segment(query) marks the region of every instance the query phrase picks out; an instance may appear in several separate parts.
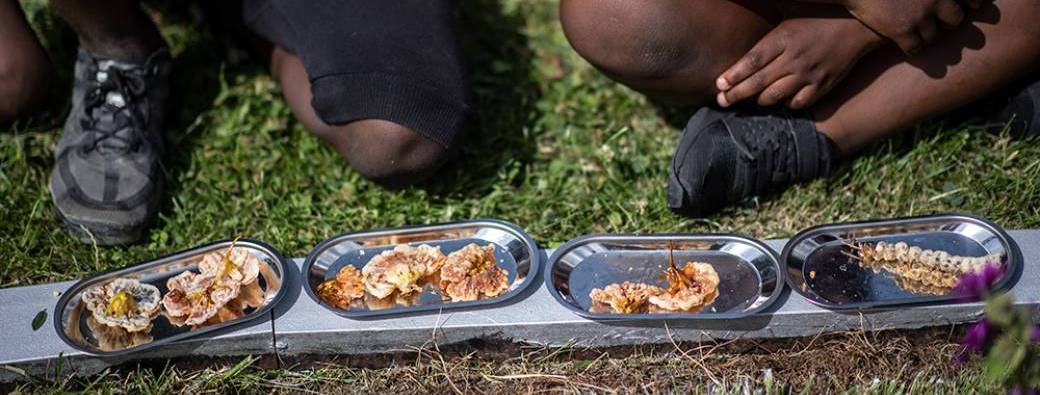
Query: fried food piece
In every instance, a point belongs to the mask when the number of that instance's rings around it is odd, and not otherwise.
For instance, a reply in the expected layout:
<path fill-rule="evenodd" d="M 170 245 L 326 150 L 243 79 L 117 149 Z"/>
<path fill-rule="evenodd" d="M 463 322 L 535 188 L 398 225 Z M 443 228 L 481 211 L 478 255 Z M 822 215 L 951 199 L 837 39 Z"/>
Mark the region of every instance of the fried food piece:
<path fill-rule="evenodd" d="M 980 270 L 987 264 L 1001 264 L 1004 255 L 994 254 L 978 257 L 970 257 L 953 255 L 943 251 L 925 249 L 902 242 L 893 243 L 878 242 L 876 243 L 849 243 L 854 249 L 860 265 L 878 272 L 883 269 L 903 279 L 903 283 L 912 284 L 914 288 L 931 290 L 925 293 L 934 293 L 944 289 L 951 290 L 962 275 Z M 916 290 L 900 286 L 902 288 L 916 292 Z"/>
<path fill-rule="evenodd" d="M 86 309 L 92 312 L 92 316 L 97 323 L 114 328 L 121 328 L 129 332 L 136 332 L 143 331 L 151 327 L 151 322 L 158 314 L 160 310 L 160 290 L 156 287 L 133 279 L 117 278 L 102 285 L 92 287 L 86 290 L 81 299 Z"/>
<path fill-rule="evenodd" d="M 396 305 L 407 306 L 405 307 L 416 305 L 419 301 L 421 296 L 421 292 L 414 292 L 406 294 L 402 294 L 395 292 L 384 298 L 378 298 L 370 294 L 365 294 L 363 298 L 364 306 L 371 310 L 382 310 L 398 306 Z"/>
<path fill-rule="evenodd" d="M 356 300 L 361 299 L 365 294 L 365 287 L 363 278 L 360 271 L 354 265 L 346 265 L 337 272 L 334 278 L 323 282 L 318 285 L 316 292 L 319 298 L 334 307 L 342 309 L 348 309 L 354 306 Z"/>
<path fill-rule="evenodd" d="M 402 294 L 408 294 L 421 291 L 426 279 L 438 272 L 446 259 L 440 248 L 424 244 L 417 247 L 406 245 L 399 245 L 392 250 L 385 251 L 374 257 L 362 268 L 362 273 L 366 290 L 377 298 L 385 298 L 395 292 Z"/>
<path fill-rule="evenodd" d="M 237 248 L 233 245 L 225 251 L 206 254 L 199 263 L 200 273 L 186 271 L 169 279 L 167 283 L 168 293 L 162 298 L 162 304 L 171 323 L 178 325 L 200 326 L 212 322 L 211 318 L 221 313 L 221 309 L 241 295 L 243 289 L 249 289 L 248 304 L 258 306 L 262 303 L 262 292 L 256 284 L 262 262 L 257 257 L 246 250 Z M 224 312 L 223 317 L 235 315 Z"/>
<path fill-rule="evenodd" d="M 718 274 L 710 264 L 697 262 L 688 262 L 680 269 L 676 268 L 673 263 L 666 272 L 665 276 L 669 282 L 669 286 L 666 292 L 649 297 L 650 313 L 669 313 L 673 312 L 694 313 L 701 311 L 705 306 L 713 302 L 718 295 L 717 288 L 720 281 Z"/>
<path fill-rule="evenodd" d="M 490 244 L 484 247 L 471 243 L 461 249 L 450 254 L 440 271 L 439 286 L 453 302 L 470 301 L 498 296 L 509 288 L 507 272 L 498 266 L 494 254 L 495 246 Z"/>
<path fill-rule="evenodd" d="M 647 303 L 650 297 L 667 292 L 663 288 L 643 283 L 627 282 L 611 284 L 601 289 L 597 288 L 590 291 L 590 297 L 593 303 L 589 311 L 595 313 L 608 313 L 625 314 L 648 313 Z"/>
<path fill-rule="evenodd" d="M 150 324 L 144 328 L 136 331 L 129 331 L 119 326 L 111 326 L 98 322 L 93 315 L 87 317 L 86 322 L 88 328 L 93 336 L 97 341 L 98 348 L 104 351 L 118 351 L 151 342 L 153 338 L 150 334 L 152 327 Z"/>

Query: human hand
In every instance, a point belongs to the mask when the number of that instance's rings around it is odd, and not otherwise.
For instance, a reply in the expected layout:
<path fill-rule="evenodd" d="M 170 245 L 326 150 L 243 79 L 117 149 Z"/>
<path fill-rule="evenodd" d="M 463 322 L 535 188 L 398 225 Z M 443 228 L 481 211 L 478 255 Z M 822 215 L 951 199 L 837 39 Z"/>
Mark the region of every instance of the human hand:
<path fill-rule="evenodd" d="M 834 87 L 863 55 L 881 43 L 882 38 L 855 19 L 845 18 L 795 18 L 785 20 L 764 37 L 746 54 L 717 79 L 716 85 L 719 90 L 717 100 L 720 106 L 727 107 L 737 102 L 757 96 L 757 104 L 764 106 L 771 106 L 785 101 L 790 108 L 799 109 L 808 107 Z"/>
<path fill-rule="evenodd" d="M 894 41 L 905 53 L 913 53 L 935 40 L 941 33 L 940 28 L 953 29 L 963 21 L 965 16 L 964 8 L 957 1 L 951 0 L 844 0 L 843 3 L 849 12 L 864 24 L 879 34 Z M 961 3 L 973 9 L 979 8 L 985 0 L 962 0 Z"/>

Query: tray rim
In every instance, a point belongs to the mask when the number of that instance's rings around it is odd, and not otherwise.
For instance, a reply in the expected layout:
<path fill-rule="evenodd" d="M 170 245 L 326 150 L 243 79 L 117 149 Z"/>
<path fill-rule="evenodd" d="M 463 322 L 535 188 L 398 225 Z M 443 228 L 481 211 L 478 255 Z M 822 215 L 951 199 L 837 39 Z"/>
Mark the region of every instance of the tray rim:
<path fill-rule="evenodd" d="M 877 224 L 890 225 L 923 223 L 939 219 L 955 219 L 981 226 L 993 232 L 1005 245 L 1007 252 L 1007 269 L 1004 276 L 991 288 L 994 292 L 1002 292 L 1010 289 L 1018 271 L 1022 269 L 1022 254 L 1018 245 L 1001 226 L 992 221 L 977 215 L 965 213 L 951 212 L 902 217 L 870 219 L 817 225 L 798 232 L 786 242 L 780 257 L 786 275 L 787 262 L 794 247 L 807 237 L 825 230 Z M 820 307 L 838 311 L 862 311 L 893 307 L 933 304 L 965 304 L 956 295 L 932 296 L 905 299 L 901 301 L 887 302 L 863 302 L 848 304 L 837 304 L 828 302 L 809 296 L 794 284 L 790 276 L 785 276 L 789 288 L 811 303 Z"/>
<path fill-rule="evenodd" d="M 478 218 L 476 219 L 429 224 L 409 225 L 397 227 L 387 227 L 341 233 L 324 240 L 309 251 L 301 266 L 301 286 L 309 297 L 320 306 L 343 318 L 354 319 L 383 319 L 436 311 L 443 311 L 487 307 L 505 303 L 517 297 L 534 283 L 535 277 L 541 272 L 542 254 L 537 244 L 532 237 L 516 224 L 503 220 L 491 218 Z M 454 302 L 413 306 L 414 308 L 399 310 L 395 308 L 379 310 L 349 310 L 339 309 L 329 305 L 319 298 L 309 284 L 309 273 L 316 260 L 318 253 L 330 245 L 352 237 L 364 235 L 376 235 L 406 231 L 417 231 L 456 227 L 463 225 L 478 225 L 486 224 L 514 234 L 525 244 L 531 253 L 531 261 L 528 274 L 517 287 L 495 298 L 464 302 Z"/>
<path fill-rule="evenodd" d="M 72 296 L 81 292 L 101 278 L 132 271 L 137 268 L 164 260 L 171 260 L 176 257 L 224 243 L 230 243 L 234 239 L 225 239 L 198 245 L 190 248 L 161 256 L 153 259 L 103 271 L 78 281 L 64 291 L 56 304 L 52 313 L 53 326 L 60 339 L 73 348 L 86 354 L 104 357 L 114 357 L 147 350 L 186 339 L 198 336 L 218 330 L 252 321 L 267 314 L 278 304 L 283 300 L 288 288 L 286 279 L 289 275 L 289 266 L 285 257 L 281 252 L 268 244 L 255 239 L 241 238 L 236 243 L 247 243 L 264 250 L 272 256 L 280 267 L 282 284 L 278 291 L 270 302 L 245 317 L 156 340 L 148 343 L 116 351 L 95 351 L 82 346 L 70 339 L 64 331 L 62 325 L 64 312 Z"/>
<path fill-rule="evenodd" d="M 652 321 L 665 320 L 712 321 L 746 318 L 759 313 L 773 306 L 780 297 L 786 285 L 786 272 L 780 264 L 779 255 L 763 241 L 736 233 L 597 233 L 582 236 L 569 240 L 554 250 L 543 269 L 543 281 L 547 290 L 558 303 L 580 317 L 597 321 Z M 733 240 L 747 243 L 760 249 L 772 260 L 777 270 L 777 288 L 763 304 L 752 309 L 734 313 L 720 313 L 703 316 L 699 313 L 635 314 L 593 313 L 577 307 L 566 301 L 552 283 L 552 270 L 559 259 L 576 246 L 592 240 L 606 238 L 616 239 L 679 240 L 692 241 Z"/>

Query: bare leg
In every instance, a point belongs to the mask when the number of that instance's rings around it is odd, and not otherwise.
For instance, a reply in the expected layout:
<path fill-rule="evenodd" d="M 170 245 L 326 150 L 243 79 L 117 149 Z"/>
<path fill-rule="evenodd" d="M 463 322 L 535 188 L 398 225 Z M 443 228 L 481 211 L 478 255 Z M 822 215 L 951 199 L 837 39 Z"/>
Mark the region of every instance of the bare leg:
<path fill-rule="evenodd" d="M 81 45 L 89 51 L 102 57 L 131 62 L 144 62 L 151 53 L 166 45 L 155 25 L 140 7 L 138 0 L 104 0 L 92 1 L 70 0 L 51 0 L 54 9 L 72 28 L 77 34 Z"/>
<path fill-rule="evenodd" d="M 970 17 L 971 24 L 966 24 L 948 36 L 941 39 L 923 51 L 908 58 L 893 47 L 887 47 L 867 57 L 829 97 L 825 97 L 812 111 L 817 119 L 817 128 L 833 139 L 843 153 L 852 152 L 873 141 L 889 136 L 918 122 L 944 113 L 970 103 L 1026 75 L 1040 64 L 1040 26 L 1036 22 L 1040 15 L 1040 2 L 999 0 Z"/>
<path fill-rule="evenodd" d="M 39 106 L 45 101 L 52 76 L 49 59 L 27 22 L 17 0 L 0 0 L 0 125 L 7 124 L 29 111 Z"/>
<path fill-rule="evenodd" d="M 713 99 L 715 93 L 715 78 L 740 57 L 774 26 L 781 16 L 772 1 L 753 0 L 741 1 L 717 0 L 658 0 L 650 2 L 623 0 L 596 1 L 592 0 L 561 0 L 560 15 L 563 30 L 574 49 L 591 63 L 613 79 L 657 99 L 688 104 L 701 104 Z"/>
<path fill-rule="evenodd" d="M 440 145 L 417 134 L 406 127 L 392 122 L 376 119 L 359 120 L 342 125 L 330 125 L 323 122 L 316 114 L 311 104 L 311 85 L 301 60 L 295 54 L 276 46 L 272 52 L 272 71 L 281 84 L 284 96 L 297 120 L 318 137 L 330 145 L 357 171 L 368 179 L 390 188 L 400 188 L 427 178 L 440 166 L 448 154 L 448 150 Z"/>
<path fill-rule="evenodd" d="M 816 126 L 837 144 L 840 155 L 851 153 L 869 143 L 893 134 L 913 124 L 972 102 L 1026 74 L 1040 63 L 1040 26 L 1034 22 L 1040 15 L 1040 2 L 1000 0 L 969 17 L 970 21 L 909 59 L 893 46 L 868 54 L 834 91 L 810 109 L 817 120 Z M 727 1 L 653 2 L 654 6 L 634 7 L 622 2 L 593 2 L 586 0 L 564 0 L 561 4 L 561 20 L 568 38 L 579 53 L 613 78 L 651 96 L 693 103 L 706 103 L 715 92 L 714 79 L 748 50 L 771 26 L 771 13 L 767 7 L 744 1 L 744 8 Z"/>

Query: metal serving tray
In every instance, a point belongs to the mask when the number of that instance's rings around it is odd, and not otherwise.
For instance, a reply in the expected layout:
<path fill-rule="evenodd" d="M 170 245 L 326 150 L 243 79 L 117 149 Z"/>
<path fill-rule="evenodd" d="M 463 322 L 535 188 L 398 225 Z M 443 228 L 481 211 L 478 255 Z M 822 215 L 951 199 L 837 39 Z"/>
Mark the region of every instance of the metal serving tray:
<path fill-rule="evenodd" d="M 533 282 L 541 263 L 541 253 L 532 238 L 515 225 L 501 220 L 481 219 L 471 221 L 393 228 L 341 234 L 322 242 L 309 253 L 302 267 L 305 292 L 320 305 L 343 317 L 359 319 L 366 318 L 383 318 L 398 315 L 443 310 L 470 308 L 503 303 L 517 296 Z M 494 298 L 464 302 L 452 302 L 444 300 L 428 285 L 422 292 L 417 303 L 411 306 L 396 305 L 390 308 L 378 309 L 361 308 L 341 309 L 328 304 L 316 296 L 316 288 L 322 282 L 333 278 L 345 265 L 352 265 L 361 270 L 371 258 L 400 244 L 439 246 L 445 256 L 471 243 L 483 246 L 493 243 L 498 265 L 507 271 L 510 286 L 506 293 Z"/>
<path fill-rule="evenodd" d="M 1008 289 L 1021 271 L 1022 255 L 1014 241 L 996 224 L 978 217 L 960 214 L 926 216 L 823 225 L 800 232 L 786 244 L 781 259 L 786 268 L 788 282 L 792 289 L 806 297 L 810 302 L 829 309 L 868 309 L 903 305 L 933 303 L 958 303 L 957 295 L 934 295 L 901 289 L 885 269 L 879 272 L 861 267 L 855 259 L 842 252 L 846 242 L 854 238 L 858 242 L 902 242 L 925 249 L 940 250 L 959 256 L 982 256 L 994 253 L 1004 254 L 1005 273 L 993 287 L 998 290 Z"/>
<path fill-rule="evenodd" d="M 746 317 L 769 307 L 780 295 L 783 285 L 782 273 L 775 252 L 759 241 L 736 235 L 721 234 L 701 235 L 662 234 L 658 235 L 593 235 L 571 240 L 556 250 L 550 258 L 544 274 L 547 288 L 557 301 L 580 316 L 592 319 L 611 320 L 683 319 L 716 320 Z M 711 264 L 720 277 L 717 300 L 697 314 L 629 314 L 595 313 L 588 311 L 592 303 L 589 295 L 592 289 L 626 281 L 639 281 L 667 287 L 667 282 L 659 278 L 668 265 L 668 251 L 670 247 L 677 266 L 692 260 Z"/>
<path fill-rule="evenodd" d="M 263 316 L 281 300 L 285 292 L 282 286 L 288 266 L 286 260 L 279 251 L 261 242 L 247 239 L 241 239 L 234 243 L 236 248 L 245 248 L 259 258 L 267 267 L 261 267 L 261 274 L 257 280 L 264 293 L 264 303 L 261 307 L 247 309 L 244 317 L 195 329 L 188 326 L 179 327 L 170 323 L 165 314 L 159 314 L 152 322 L 152 341 L 129 348 L 114 350 L 99 349 L 99 342 L 87 324 L 87 318 L 90 314 L 79 301 L 84 291 L 91 287 L 119 278 L 130 278 L 156 286 L 162 295 L 167 293 L 166 281 L 170 278 L 188 270 L 198 271 L 197 264 L 205 254 L 216 251 L 224 251 L 232 244 L 231 240 L 214 242 L 153 260 L 119 269 L 110 270 L 78 282 L 63 294 L 55 307 L 54 327 L 59 337 L 73 348 L 92 354 L 104 356 L 120 355 L 152 348 L 165 344 L 211 332 Z"/>

